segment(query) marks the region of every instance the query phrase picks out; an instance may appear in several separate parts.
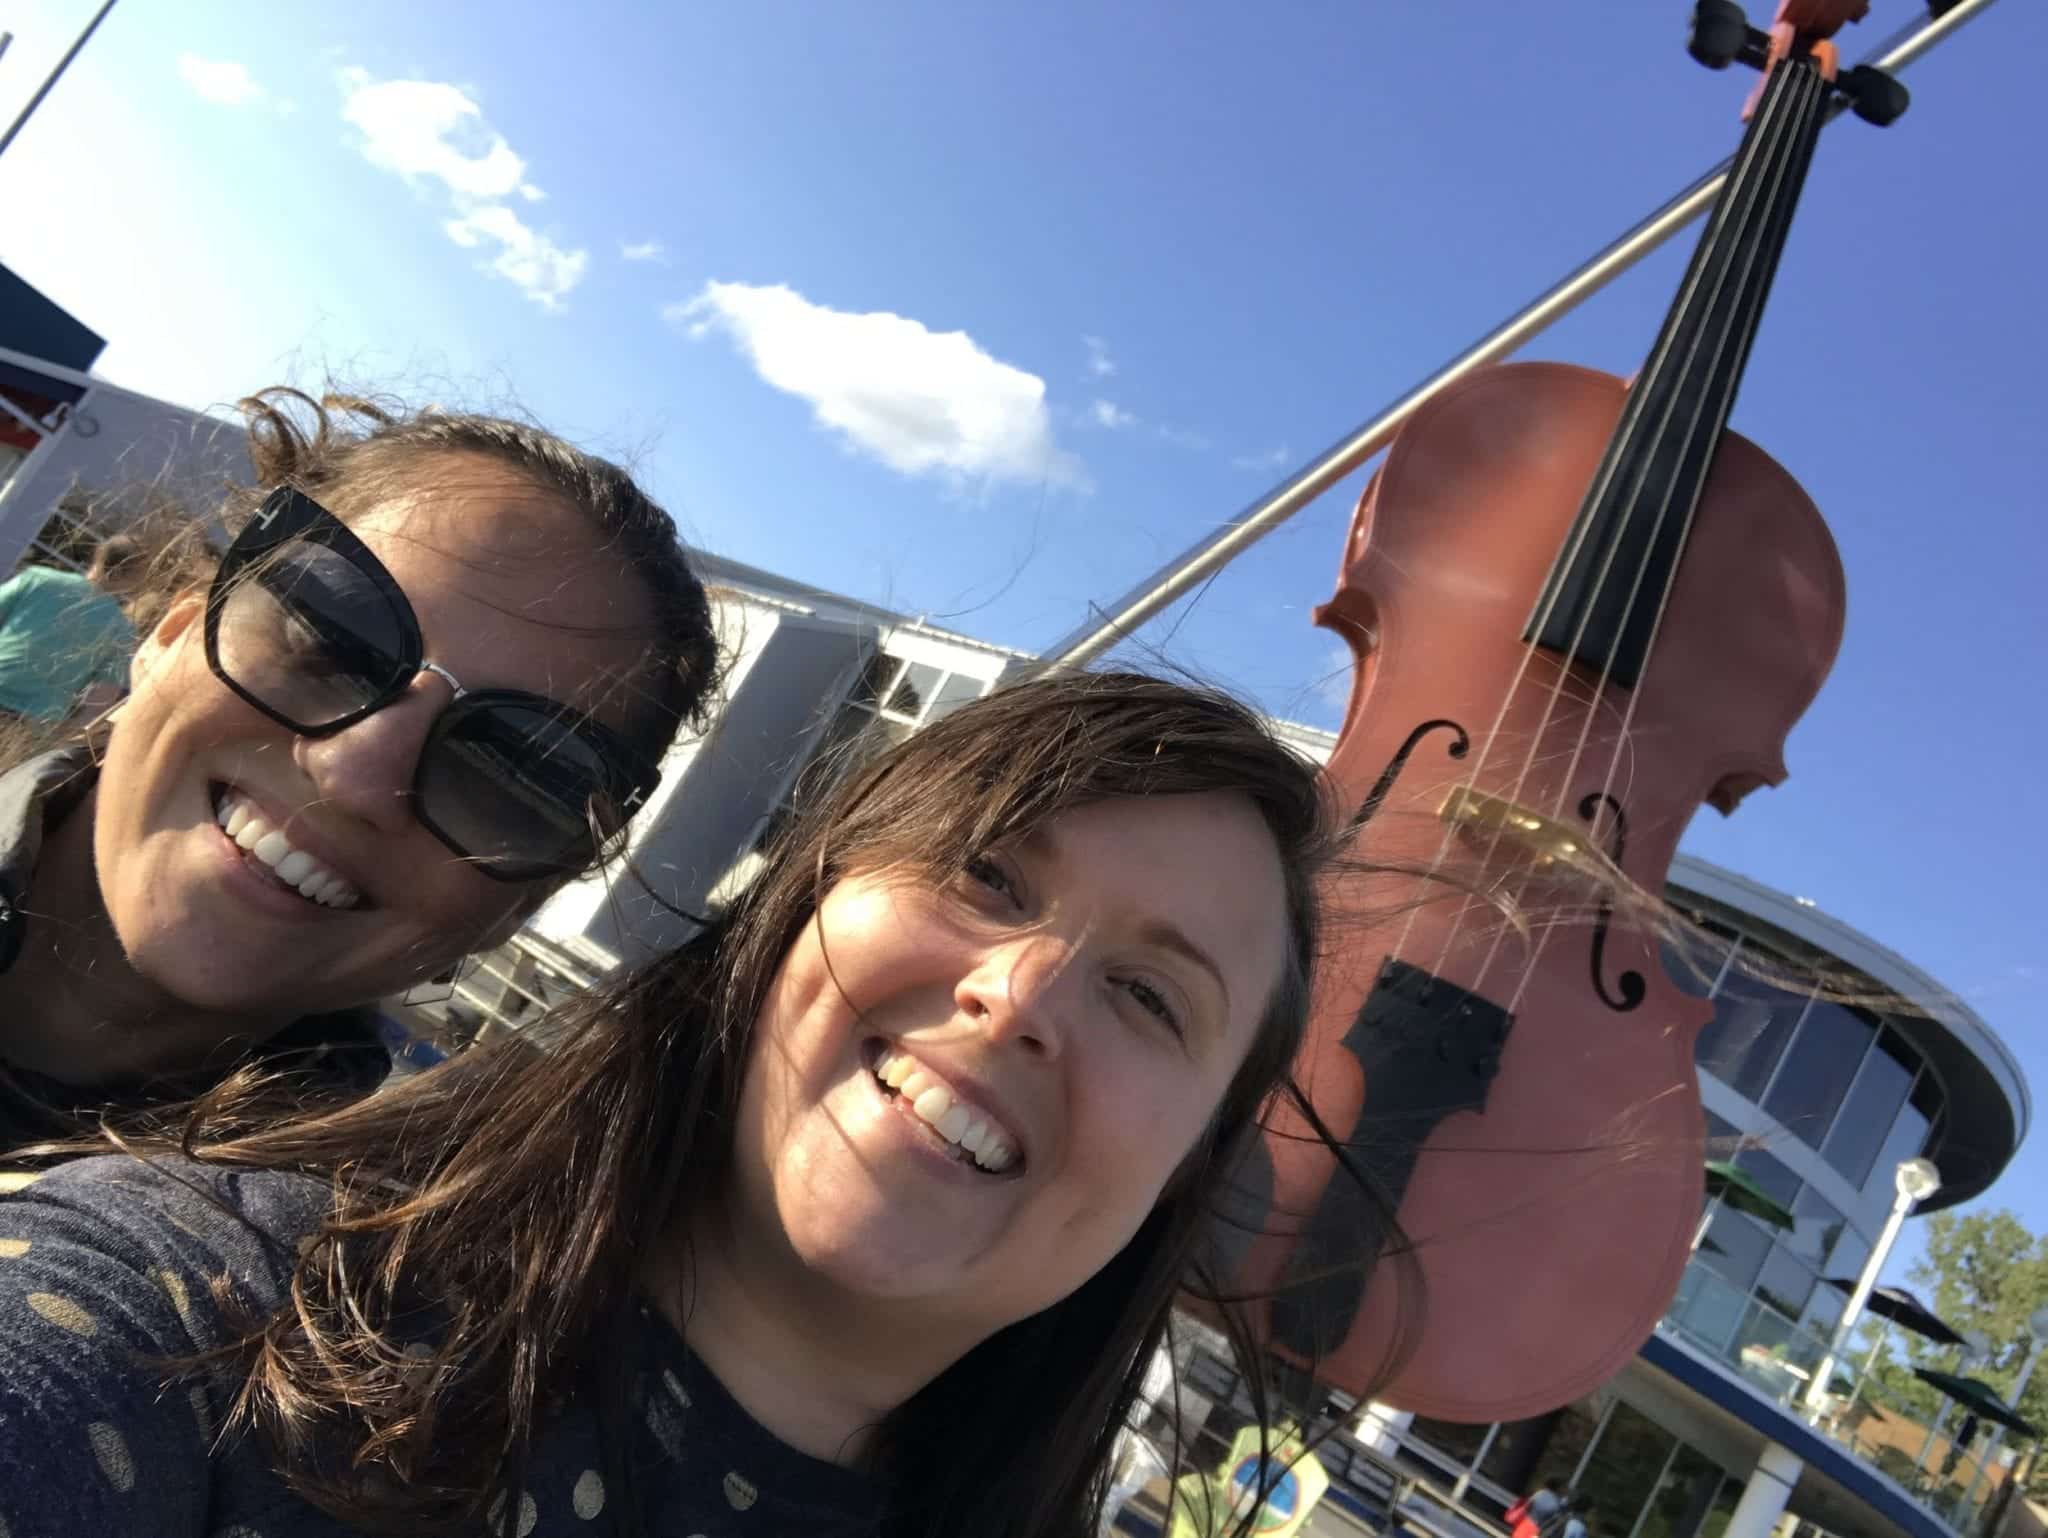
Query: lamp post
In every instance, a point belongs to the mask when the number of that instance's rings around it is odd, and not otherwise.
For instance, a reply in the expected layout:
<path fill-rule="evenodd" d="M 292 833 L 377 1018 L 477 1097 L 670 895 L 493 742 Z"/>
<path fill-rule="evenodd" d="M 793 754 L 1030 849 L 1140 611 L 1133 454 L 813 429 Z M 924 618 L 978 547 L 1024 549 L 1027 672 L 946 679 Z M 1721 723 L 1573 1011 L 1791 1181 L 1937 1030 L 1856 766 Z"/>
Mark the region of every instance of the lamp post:
<path fill-rule="evenodd" d="M 1895 1200 L 1887 1222 L 1862 1271 L 1830 1341 L 1829 1347 L 1807 1386 L 1804 1402 L 1812 1420 L 1818 1418 L 1838 1357 L 1846 1345 L 1894 1245 L 1906 1217 L 1915 1205 L 1933 1195 L 1940 1188 L 1940 1174 L 1933 1162 L 1925 1158 L 1913 1158 L 1900 1162 L 1894 1171 Z"/>
<path fill-rule="evenodd" d="M 2048 1343 L 2048 1304 L 2034 1310 L 2027 1323 L 2031 1344 L 2009 1402 L 2014 1409 L 2018 1409 L 2037 1362 Z M 1967 1508 L 1975 1496 L 1977 1487 L 1999 1449 L 2006 1428 L 2000 1423 L 1994 1427 L 1992 1436 L 1979 1459 L 1979 1466 L 1964 1497 L 1963 1508 Z"/>

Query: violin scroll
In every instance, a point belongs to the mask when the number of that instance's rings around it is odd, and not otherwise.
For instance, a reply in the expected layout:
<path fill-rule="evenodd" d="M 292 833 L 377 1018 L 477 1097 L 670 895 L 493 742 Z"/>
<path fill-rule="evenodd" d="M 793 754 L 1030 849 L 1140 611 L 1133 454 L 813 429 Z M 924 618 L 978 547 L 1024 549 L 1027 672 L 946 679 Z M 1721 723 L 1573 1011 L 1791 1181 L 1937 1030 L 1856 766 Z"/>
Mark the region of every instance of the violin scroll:
<path fill-rule="evenodd" d="M 1753 28 L 1735 0 L 1696 0 L 1687 50 L 1698 63 L 1719 71 L 1739 62 L 1767 74 L 1780 62 L 1793 56 L 1809 59 L 1823 79 L 1835 86 L 1858 116 L 1880 128 L 1896 120 L 1910 104 L 1910 93 L 1893 77 L 1867 64 L 1842 72 L 1832 35 L 1844 24 L 1861 20 L 1868 11 L 1868 0 L 1781 0 L 1770 31 Z M 1761 83 L 1741 114 L 1747 121 L 1761 96 Z"/>

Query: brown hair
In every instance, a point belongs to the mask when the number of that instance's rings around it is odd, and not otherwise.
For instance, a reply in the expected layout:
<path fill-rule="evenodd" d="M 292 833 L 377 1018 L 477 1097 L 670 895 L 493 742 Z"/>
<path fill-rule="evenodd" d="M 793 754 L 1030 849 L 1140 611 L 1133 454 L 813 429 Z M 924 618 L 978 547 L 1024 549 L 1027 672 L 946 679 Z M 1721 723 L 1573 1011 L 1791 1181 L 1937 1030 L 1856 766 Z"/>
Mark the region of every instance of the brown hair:
<path fill-rule="evenodd" d="M 95 547 L 87 572 L 88 579 L 103 589 L 121 591 L 145 573 L 146 567 L 146 552 L 141 541 L 126 534 L 115 534 L 101 540 Z"/>
<path fill-rule="evenodd" d="M 1249 1052 L 1202 1137 L 1139 1234 L 1074 1294 L 982 1343 L 884 1420 L 872 1460 L 890 1488 L 887 1533 L 1079 1538 L 1094 1531 L 1113 1447 L 1184 1284 L 1199 1277 L 1227 1177 L 1276 1095 L 1293 1092 L 1287 1070 L 1303 1039 L 1318 939 L 1317 881 L 1332 853 L 1320 781 L 1246 708 L 1218 694 L 1127 672 L 1043 677 L 966 706 L 847 776 L 772 842 L 761 877 L 717 923 L 680 948 L 568 1006 L 545 1056 L 513 1038 L 474 1051 L 353 1107 L 277 1122 L 247 1083 L 207 1097 L 184 1123 L 183 1149 L 211 1163 L 311 1170 L 332 1180 L 335 1207 L 298 1262 L 289 1303 L 222 1353 L 242 1380 L 232 1415 L 264 1439 L 292 1488 L 332 1514 L 402 1530 L 450 1529 L 478 1519 L 496 1494 L 515 1489 L 542 1414 L 571 1390 L 594 1387 L 607 1431 L 606 1480 L 634 1511 L 621 1450 L 629 1397 L 629 1299 L 653 1236 L 675 1232 L 692 1199 L 725 1178 L 751 1034 L 778 968 L 831 886 L 848 872 L 889 869 L 944 881 L 986 850 L 1079 805 L 1117 798 L 1224 792 L 1249 798 L 1271 834 L 1285 878 L 1288 958 Z M 446 1325 L 429 1372 L 405 1356 L 397 1324 L 423 1307 Z M 1208 1286 L 1242 1350 L 1249 1339 L 1231 1301 Z"/>
<path fill-rule="evenodd" d="M 395 403 L 335 392 L 315 397 L 279 386 L 242 399 L 253 480 L 226 488 L 219 506 L 204 516 L 159 494 L 146 494 L 144 515 L 102 547 L 120 544 L 129 618 L 139 634 L 147 634 L 177 598 L 209 583 L 217 556 L 210 537 L 216 528 L 231 538 L 273 488 L 289 485 L 323 503 L 345 520 L 382 500 L 416 490 L 427 467 L 470 459 L 488 459 L 590 520 L 613 556 L 645 586 L 655 612 L 645 663 L 636 680 L 627 736 L 651 760 L 658 761 L 684 724 L 702 727 L 720 666 L 706 591 L 689 566 L 670 518 L 623 469 L 527 422 L 436 408 L 411 413 Z M 15 730 L 0 739 L 0 771 L 80 736 L 76 730 Z"/>

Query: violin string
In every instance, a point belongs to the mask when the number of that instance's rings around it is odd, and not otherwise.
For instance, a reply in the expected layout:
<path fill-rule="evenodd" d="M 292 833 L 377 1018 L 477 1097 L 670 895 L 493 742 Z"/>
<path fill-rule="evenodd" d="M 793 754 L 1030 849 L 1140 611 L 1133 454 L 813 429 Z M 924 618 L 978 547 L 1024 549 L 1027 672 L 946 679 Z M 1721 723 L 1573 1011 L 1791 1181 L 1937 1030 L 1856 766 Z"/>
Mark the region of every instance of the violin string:
<path fill-rule="evenodd" d="M 1569 661 L 1560 659 L 1536 726 L 1523 757 L 1520 771 L 1505 799 L 1517 803 L 1536 760 L 1536 754 L 1571 677 Z M 1448 927 L 1431 972 L 1442 975 L 1462 931 L 1466 918 L 1479 903 L 1468 897 Z M 1630 467 L 1603 460 L 1598 475 L 1609 480 L 1617 474 L 1628 474 L 1634 483 L 1630 495 L 1631 517 L 1634 497 L 1648 471 L 1650 459 L 1646 456 Z M 1504 944 L 1508 926 L 1496 923 L 1487 949 L 1470 989 L 1478 991 Z M 1592 583 L 1594 595 L 1603 592 L 1610 578 L 1620 542 L 1611 540 Z M 1538 635 L 1546 628 L 1564 594 L 1561 584 L 1546 594 L 1538 621 L 1530 628 Z M 1573 655 L 1583 643 L 1594 605 L 1587 602 L 1565 655 Z M 1482 872 L 1490 868 L 1506 831 L 1497 825 L 1487 842 L 1479 865 Z M 1590 528 L 1590 520 L 1582 520 L 1575 539 L 1558 560 L 1567 566 L 1576 559 Z M 1525 648 L 1523 663 L 1517 672 L 1510 692 L 1518 691 L 1538 648 L 1533 644 Z M 1706 275 L 1705 269 L 1687 274 L 1688 289 L 1697 289 Z M 1681 339 L 1675 335 L 1658 339 L 1666 351 Z M 1616 433 L 1624 430 L 1630 405 L 1626 400 Z M 1600 487 L 1600 479 L 1587 489 L 1589 497 Z M 1454 826 L 1447 831 L 1445 843 L 1457 835 Z M 1662 434 L 1667 423 L 1658 423 L 1653 433 Z M 1665 406 L 1666 422 L 1673 406 Z M 1526 894 L 1526 885 L 1516 898 Z"/>
<path fill-rule="evenodd" d="M 1675 334 L 1664 342 L 1662 367 L 1672 368 L 1674 353 L 1679 380 L 1695 371 L 1701 349 L 1713 333 L 1712 319 L 1742 248 L 1742 239 L 1768 200 L 1752 174 L 1740 183 L 1746 202 L 1730 206 L 1721 228 L 1735 227 L 1734 234 L 1721 237 L 1688 286 L 1710 294 L 1690 334 Z M 1613 670 L 1638 604 L 1653 552 L 1681 487 L 1681 481 L 1673 475 L 1651 518 L 1648 546 L 1630 581 L 1622 613 L 1589 700 L 1567 764 L 1556 782 L 1560 788 L 1548 815 L 1554 820 L 1562 818 L 1594 725 L 1609 694 Z M 1638 522 L 1648 510 L 1643 504 L 1642 488 L 1658 465 L 1658 447 L 1671 441 L 1672 421 L 1685 397 L 1674 388 L 1658 409 L 1661 417 L 1648 430 L 1648 448 L 1628 468 L 1624 523 Z M 1520 967 L 1508 1009 L 1515 1009 L 1532 981 L 1542 952 L 1564 916 L 1553 902 Z M 1541 745 L 1573 680 L 1569 662 L 1559 661 L 1557 677 L 1545 701 L 1532 743 Z M 1607 770 L 1607 791 L 1627 749 L 1628 733 L 1640 692 L 1632 689 Z M 1471 988 L 1477 992 L 1498 960 L 1510 928 L 1496 923 Z M 1614 579 L 1621 539 L 1611 541 L 1594 582 L 1594 593 L 1603 593 Z M 1750 166 L 1766 154 L 1766 133 L 1782 138 L 1777 112 L 1751 139 Z M 1587 603 L 1565 656 L 1576 656 L 1582 648 L 1595 605 Z M 1536 759 L 1532 746 L 1507 800 L 1519 804 Z M 1523 905 L 1536 878 L 1519 872 L 1512 901 Z M 1464 916 L 1462 912 L 1446 938 L 1438 963 L 1439 971 L 1448 960 Z M 1698 406 L 1690 426 L 1697 431 Z M 1774 101 L 1783 93 L 1766 93 Z"/>
<path fill-rule="evenodd" d="M 1747 339 L 1754 336 L 1755 311 L 1761 308 L 1768 281 L 1758 283 L 1755 270 L 1766 258 L 1761 241 L 1751 240 L 1741 250 L 1740 273 L 1728 273 L 1721 287 L 1732 291 L 1738 312 L 1717 335 L 1707 367 L 1719 370 L 1731 346 L 1741 351 L 1716 390 L 1699 392 L 1682 442 L 1695 440 L 1702 417 L 1730 402 L 1746 362 Z M 1802 82 L 1795 77 L 1779 91 L 1768 93 L 1759 111 L 1773 111 L 1773 121 L 1763 126 L 1780 141 L 1790 139 L 1795 150 L 1812 117 L 1825 103 L 1825 87 L 1800 93 L 1796 89 Z M 1781 206 L 1786 182 L 1796 174 L 1792 155 L 1779 143 L 1764 151 L 1774 162 L 1769 181 L 1745 217 L 1767 226 Z M 1631 690 L 1606 768 L 1589 833 L 1598 834 L 1598 814 L 1609 804 L 1621 763 L 1629 756 L 1630 731 L 1643 692 L 1640 687 Z M 1566 915 L 1552 911 L 1531 946 L 1531 956 L 1506 1007 L 1514 1011 L 1535 975 L 1535 963 Z M 1582 722 L 1570 765 L 1549 816 L 1562 818 L 1596 715 L 1590 710 Z M 1675 475 L 1657 512 L 1650 541 L 1654 547 L 1684 483 Z M 1661 628 L 1678 572 L 1674 562 L 1657 597 L 1652 633 Z M 1619 630 L 1604 662 L 1595 701 L 1606 698 L 1622 637 Z M 1632 616 L 1649 572 L 1647 561 L 1632 585 L 1626 608 Z M 1804 65 L 1800 71 L 1819 85 L 1817 72 Z M 1712 463 L 1712 450 L 1700 471 L 1702 482 Z"/>

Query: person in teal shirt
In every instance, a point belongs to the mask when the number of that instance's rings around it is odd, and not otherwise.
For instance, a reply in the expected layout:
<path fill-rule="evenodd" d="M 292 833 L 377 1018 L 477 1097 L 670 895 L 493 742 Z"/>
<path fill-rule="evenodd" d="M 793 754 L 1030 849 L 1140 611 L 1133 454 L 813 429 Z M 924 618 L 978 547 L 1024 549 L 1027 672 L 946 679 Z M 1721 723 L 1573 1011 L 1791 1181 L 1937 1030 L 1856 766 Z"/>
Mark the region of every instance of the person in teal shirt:
<path fill-rule="evenodd" d="M 88 701 L 110 703 L 125 689 L 127 668 L 137 638 L 119 600 L 144 562 L 137 542 L 117 534 L 101 542 L 86 574 L 40 565 L 26 565 L 0 587 L 0 711 L 52 724 L 62 722 Z"/>

